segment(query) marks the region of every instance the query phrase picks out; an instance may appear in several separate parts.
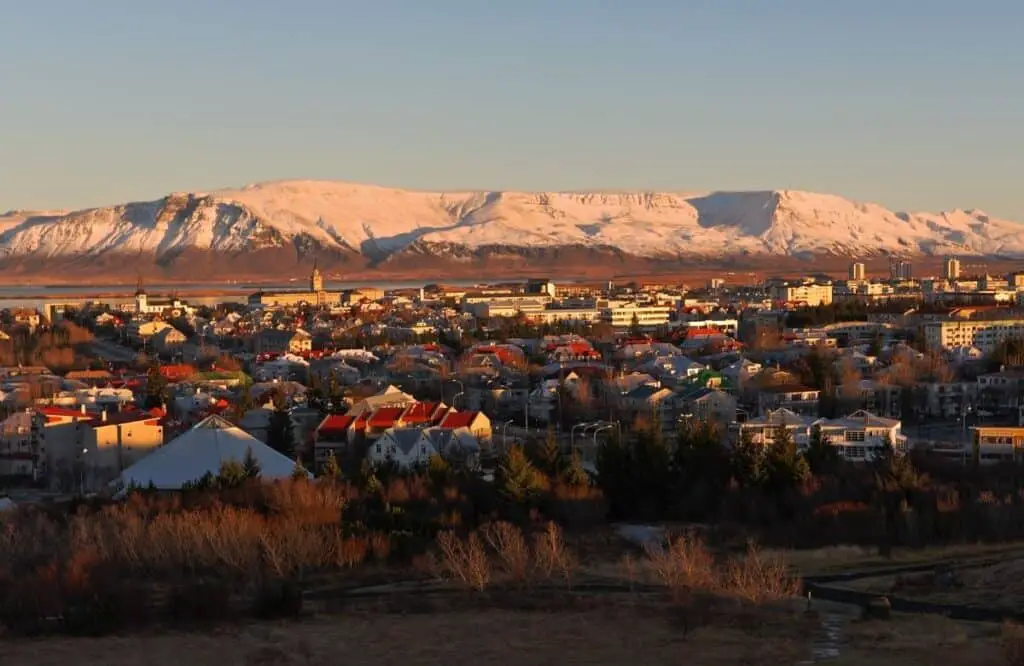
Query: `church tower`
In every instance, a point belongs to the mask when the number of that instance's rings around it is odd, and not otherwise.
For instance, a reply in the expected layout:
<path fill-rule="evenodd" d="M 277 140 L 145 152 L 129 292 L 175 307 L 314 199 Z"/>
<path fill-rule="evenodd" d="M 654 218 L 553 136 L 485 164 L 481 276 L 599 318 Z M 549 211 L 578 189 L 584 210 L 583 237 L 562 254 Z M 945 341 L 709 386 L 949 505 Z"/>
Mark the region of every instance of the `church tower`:
<path fill-rule="evenodd" d="M 146 313 L 148 310 L 148 298 L 144 286 L 141 271 L 137 277 L 137 288 L 135 294 L 136 308 L 136 312 L 141 313 Z"/>
<path fill-rule="evenodd" d="M 324 280 L 322 275 L 318 268 L 316 260 L 315 262 L 310 280 L 310 291 L 316 294 L 324 291 Z"/>

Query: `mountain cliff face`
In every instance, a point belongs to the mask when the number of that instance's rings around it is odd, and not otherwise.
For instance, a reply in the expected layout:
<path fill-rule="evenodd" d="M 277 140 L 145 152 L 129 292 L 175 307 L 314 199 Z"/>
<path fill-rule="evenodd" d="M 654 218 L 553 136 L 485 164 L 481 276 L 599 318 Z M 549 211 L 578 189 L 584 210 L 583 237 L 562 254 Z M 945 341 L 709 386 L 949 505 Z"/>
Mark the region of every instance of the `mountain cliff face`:
<path fill-rule="evenodd" d="M 942 213 L 900 213 L 834 196 L 795 191 L 684 193 L 627 192 L 623 193 L 417 192 L 335 182 L 284 181 L 208 193 L 175 193 L 160 200 L 66 213 L 11 212 L 0 216 L 0 268 L 22 275 L 99 272 L 113 276 L 156 267 L 175 277 L 287 276 L 294 267 L 316 258 L 339 269 L 391 271 L 420 267 L 425 271 L 451 265 L 502 266 L 600 261 L 642 261 L 659 263 L 718 260 L 729 257 L 900 256 L 951 254 L 1024 257 L 1024 226 L 992 218 L 977 210 Z"/>

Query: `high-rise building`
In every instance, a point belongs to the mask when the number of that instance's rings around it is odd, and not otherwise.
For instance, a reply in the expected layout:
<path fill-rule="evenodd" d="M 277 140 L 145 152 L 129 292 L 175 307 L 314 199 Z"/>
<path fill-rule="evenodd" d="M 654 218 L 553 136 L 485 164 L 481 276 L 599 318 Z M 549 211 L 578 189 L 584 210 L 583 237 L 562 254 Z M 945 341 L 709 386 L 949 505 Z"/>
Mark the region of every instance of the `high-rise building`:
<path fill-rule="evenodd" d="M 898 260 L 890 264 L 890 275 L 893 280 L 910 280 L 912 277 L 912 266 L 911 262 L 904 260 Z"/>
<path fill-rule="evenodd" d="M 855 280 L 859 281 L 865 279 L 865 264 L 861 262 L 854 262 L 850 264 L 848 276 L 850 280 Z"/>
<path fill-rule="evenodd" d="M 945 259 L 944 270 L 944 277 L 948 280 L 955 280 L 959 278 L 961 270 L 961 265 L 959 259 L 955 257 L 948 257 Z"/>

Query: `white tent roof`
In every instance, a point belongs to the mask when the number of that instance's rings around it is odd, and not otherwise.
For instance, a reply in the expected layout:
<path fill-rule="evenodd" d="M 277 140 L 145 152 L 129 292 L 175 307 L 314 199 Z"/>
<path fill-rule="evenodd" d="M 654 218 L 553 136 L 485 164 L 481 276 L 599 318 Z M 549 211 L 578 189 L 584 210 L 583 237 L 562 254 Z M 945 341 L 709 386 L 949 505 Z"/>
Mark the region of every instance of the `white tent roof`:
<path fill-rule="evenodd" d="M 208 472 L 214 475 L 218 474 L 222 463 L 231 460 L 243 462 L 249 449 L 261 468 L 261 478 L 268 479 L 289 478 L 295 470 L 295 462 L 271 448 L 218 415 L 211 415 L 189 430 L 122 472 L 114 484 L 123 486 L 136 485 L 147 488 L 151 483 L 158 489 L 177 490 L 187 483 L 197 481 Z"/>

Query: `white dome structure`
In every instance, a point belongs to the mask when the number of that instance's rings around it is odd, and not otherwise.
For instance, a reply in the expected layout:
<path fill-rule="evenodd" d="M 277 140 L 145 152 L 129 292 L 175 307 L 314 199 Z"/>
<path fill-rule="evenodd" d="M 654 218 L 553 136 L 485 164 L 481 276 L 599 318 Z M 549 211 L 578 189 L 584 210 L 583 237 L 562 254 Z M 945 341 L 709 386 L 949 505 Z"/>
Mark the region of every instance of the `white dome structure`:
<path fill-rule="evenodd" d="M 249 450 L 261 468 L 260 477 L 268 480 L 288 478 L 295 472 L 295 462 L 245 432 L 220 416 L 212 415 L 201 421 L 189 430 L 123 471 L 113 484 L 122 488 L 134 485 L 145 488 L 151 485 L 160 490 L 179 490 L 188 483 L 197 481 L 208 473 L 215 475 L 219 473 L 222 463 L 232 461 L 243 462 Z"/>

